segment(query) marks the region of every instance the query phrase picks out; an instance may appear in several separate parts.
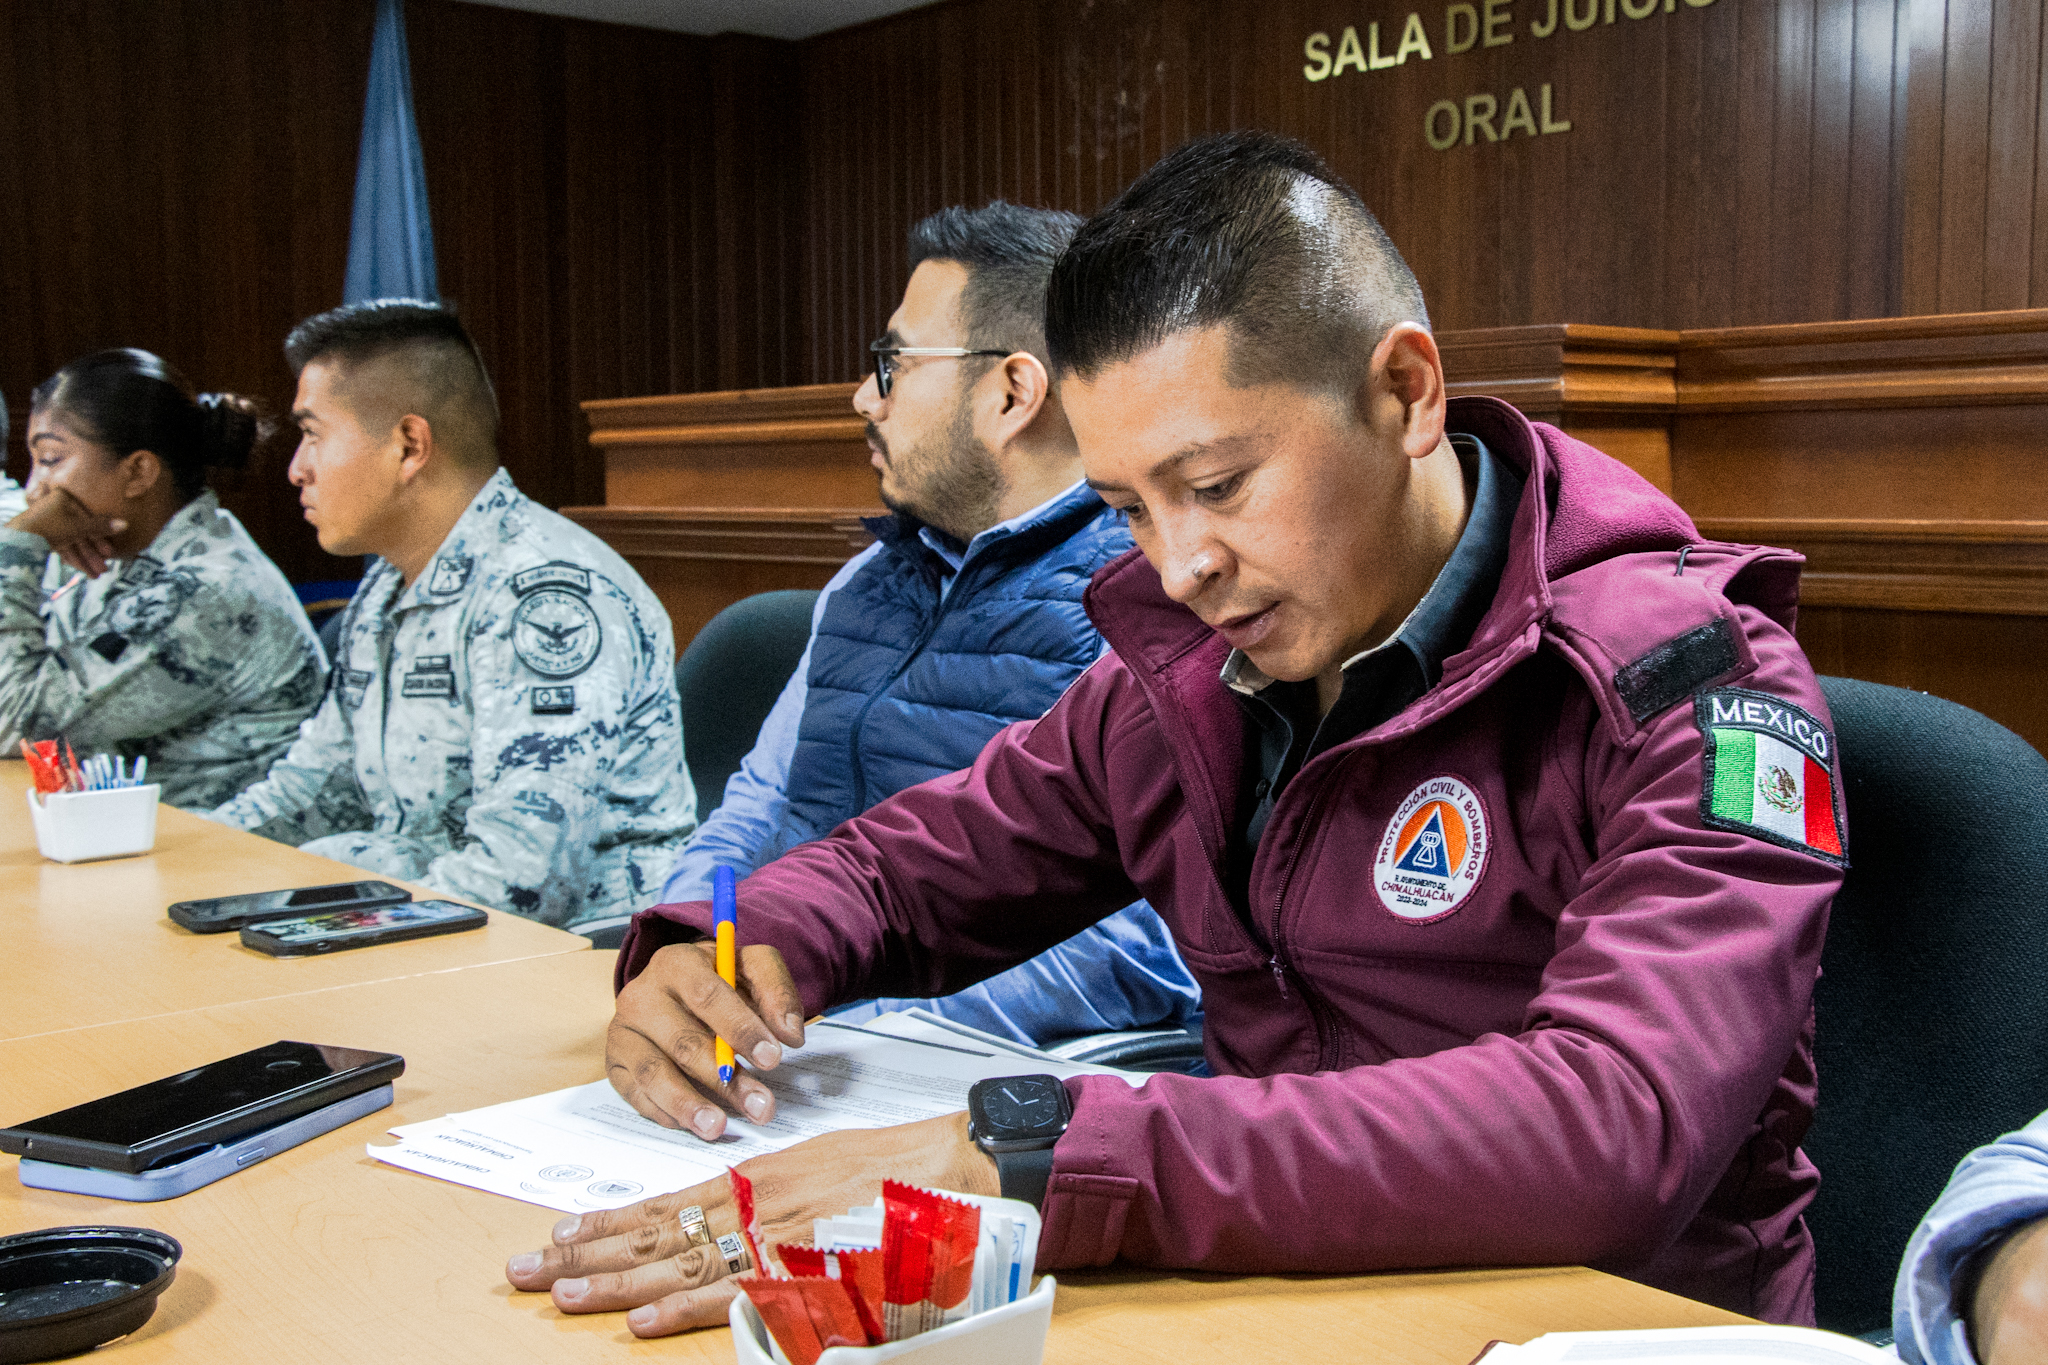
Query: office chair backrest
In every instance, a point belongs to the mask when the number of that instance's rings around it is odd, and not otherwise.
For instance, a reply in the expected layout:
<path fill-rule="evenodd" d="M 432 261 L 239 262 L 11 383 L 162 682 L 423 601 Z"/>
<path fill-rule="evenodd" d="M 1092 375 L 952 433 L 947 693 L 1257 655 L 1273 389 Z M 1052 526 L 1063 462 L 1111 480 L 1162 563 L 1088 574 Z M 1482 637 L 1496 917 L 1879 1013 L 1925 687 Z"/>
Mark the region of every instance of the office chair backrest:
<path fill-rule="evenodd" d="M 1927 695 L 1861 681 L 1822 678 L 1837 730 L 1848 818 L 1851 868 L 1834 903 L 1816 998 L 1819 1106 L 1805 1149 L 1820 1170 L 1823 1184 L 1806 1217 L 1816 1243 L 1818 1312 L 1821 1325 L 1857 1335 L 1889 1325 L 1892 1288 L 1906 1241 L 1965 1153 L 2048 1110 L 2048 769 L 2048 761 L 2016 735 L 1973 711 Z"/>
<path fill-rule="evenodd" d="M 700 820 L 719 805 L 727 781 L 755 742 L 758 731 L 796 667 L 809 635 L 811 616 L 818 594 L 812 590 L 783 590 L 749 596 L 723 609 L 696 634 L 677 662 L 677 683 L 681 697 L 685 754 L 695 789 Z"/>

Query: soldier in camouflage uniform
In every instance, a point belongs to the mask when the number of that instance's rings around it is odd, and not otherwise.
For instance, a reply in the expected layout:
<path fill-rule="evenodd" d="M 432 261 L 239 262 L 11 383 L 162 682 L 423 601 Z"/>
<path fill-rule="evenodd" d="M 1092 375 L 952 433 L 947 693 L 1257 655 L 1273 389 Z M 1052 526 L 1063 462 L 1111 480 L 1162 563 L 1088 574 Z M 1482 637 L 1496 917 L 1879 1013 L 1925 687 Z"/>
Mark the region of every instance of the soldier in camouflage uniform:
<path fill-rule="evenodd" d="M 267 778 L 214 812 L 212 817 L 381 874 L 414 879 L 470 899 L 560 926 L 650 905 L 694 821 L 695 799 L 684 762 L 669 620 L 657 600 L 623 559 L 588 532 L 526 498 L 503 469 L 491 469 L 425 556 L 409 553 L 372 497 L 361 515 L 348 502 L 366 482 L 380 497 L 388 487 L 336 452 L 350 435 L 337 429 L 354 412 L 369 446 L 404 442 L 411 422 L 445 478 L 466 468 L 443 444 L 468 428 L 496 427 L 448 398 L 451 368 L 489 394 L 479 359 L 452 314 L 423 304 L 356 304 L 304 323 L 286 349 L 302 376 L 297 414 L 305 436 L 292 472 L 327 549 L 384 554 L 346 609 L 331 687 L 317 712 Z M 419 401 L 391 409 L 377 388 Z"/>
<path fill-rule="evenodd" d="M 288 582 L 203 482 L 205 466 L 240 463 L 257 433 L 252 405 L 227 395 L 194 395 L 176 371 L 145 351 L 112 351 L 80 359 L 36 391 L 28 441 L 35 462 L 27 507 L 0 530 L 0 752 L 14 752 L 20 741 L 63 737 L 81 757 L 98 751 L 149 758 L 148 774 L 171 804 L 205 811 L 240 790 L 282 755 L 322 694 L 326 671 L 319 644 Z"/>

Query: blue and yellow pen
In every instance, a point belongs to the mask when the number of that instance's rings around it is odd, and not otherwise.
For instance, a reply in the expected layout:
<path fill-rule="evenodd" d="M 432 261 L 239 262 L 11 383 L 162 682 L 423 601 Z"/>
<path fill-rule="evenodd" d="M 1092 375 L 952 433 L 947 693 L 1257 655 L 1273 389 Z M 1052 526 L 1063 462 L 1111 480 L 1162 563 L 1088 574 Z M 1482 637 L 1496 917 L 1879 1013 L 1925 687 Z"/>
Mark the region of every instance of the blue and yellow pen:
<path fill-rule="evenodd" d="M 713 904 L 715 919 L 715 949 L 718 974 L 727 986 L 736 989 L 737 951 L 735 876 L 731 867 L 716 866 L 713 873 Z M 732 1046 L 724 1037 L 716 1039 L 716 1058 L 720 1084 L 730 1084 L 735 1074 L 735 1058 Z"/>

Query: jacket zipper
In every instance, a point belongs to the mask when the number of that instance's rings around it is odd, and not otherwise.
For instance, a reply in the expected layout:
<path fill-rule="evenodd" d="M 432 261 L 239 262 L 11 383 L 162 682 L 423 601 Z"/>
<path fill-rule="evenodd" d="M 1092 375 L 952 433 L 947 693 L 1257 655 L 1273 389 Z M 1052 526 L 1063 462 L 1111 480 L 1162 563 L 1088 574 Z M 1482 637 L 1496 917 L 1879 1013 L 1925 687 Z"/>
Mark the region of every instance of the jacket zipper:
<path fill-rule="evenodd" d="M 1272 947 L 1268 965 L 1282 1000 L 1288 999 L 1287 978 L 1293 969 L 1286 956 L 1282 916 L 1287 891 L 1300 858 L 1303 845 L 1314 832 L 1327 785 L 1327 779 L 1311 797 L 1274 899 Z M 1296 973 L 1301 1001 L 1308 1009 L 1316 1035 L 1319 1070 L 1335 1065 L 1330 1055 L 1335 1034 L 1329 1023 L 1329 1012 L 1306 978 Z"/>

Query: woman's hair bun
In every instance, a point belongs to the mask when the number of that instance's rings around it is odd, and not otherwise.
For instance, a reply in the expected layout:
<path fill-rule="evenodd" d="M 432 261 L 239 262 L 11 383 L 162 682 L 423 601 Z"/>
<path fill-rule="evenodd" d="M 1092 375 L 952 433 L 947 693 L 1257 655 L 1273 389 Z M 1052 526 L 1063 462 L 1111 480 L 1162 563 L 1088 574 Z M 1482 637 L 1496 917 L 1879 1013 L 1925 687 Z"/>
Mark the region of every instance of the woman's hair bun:
<path fill-rule="evenodd" d="M 203 463 L 208 466 L 235 469 L 243 467 L 257 444 L 269 434 L 270 425 L 256 401 L 244 396 L 230 393 L 205 393 L 197 396 L 200 446 Z"/>

